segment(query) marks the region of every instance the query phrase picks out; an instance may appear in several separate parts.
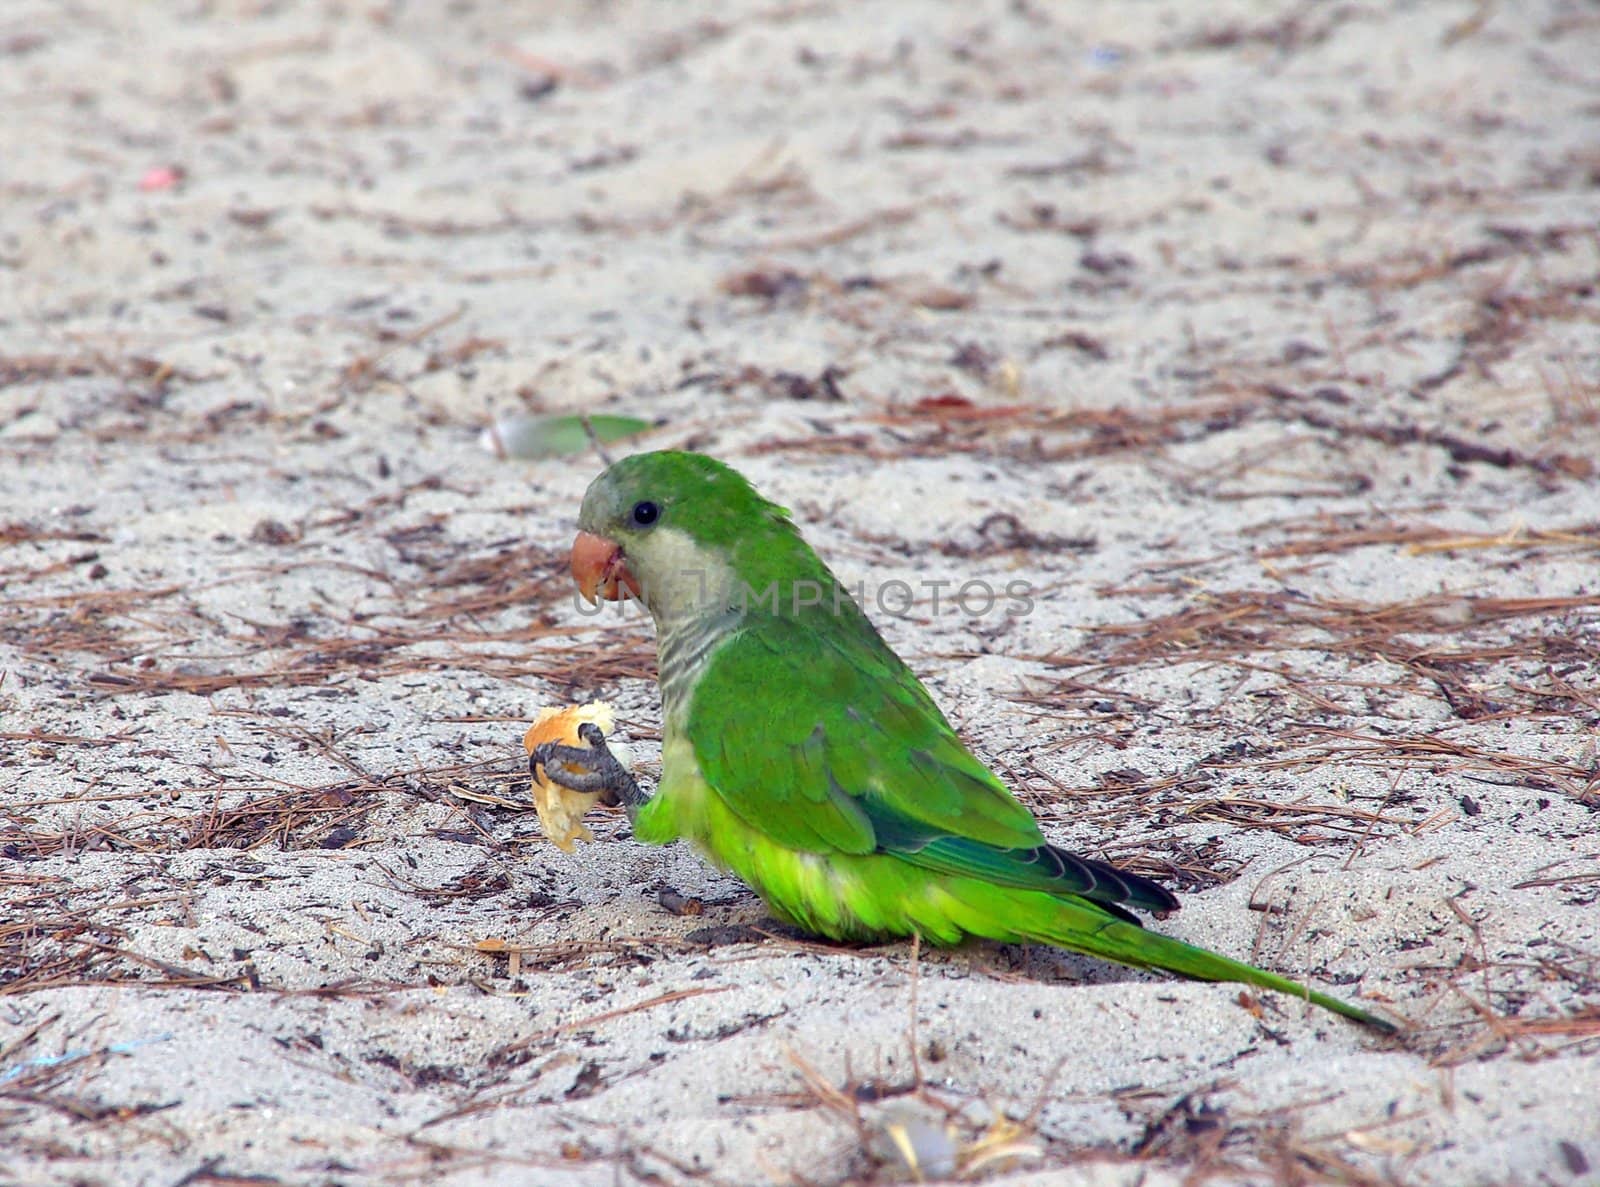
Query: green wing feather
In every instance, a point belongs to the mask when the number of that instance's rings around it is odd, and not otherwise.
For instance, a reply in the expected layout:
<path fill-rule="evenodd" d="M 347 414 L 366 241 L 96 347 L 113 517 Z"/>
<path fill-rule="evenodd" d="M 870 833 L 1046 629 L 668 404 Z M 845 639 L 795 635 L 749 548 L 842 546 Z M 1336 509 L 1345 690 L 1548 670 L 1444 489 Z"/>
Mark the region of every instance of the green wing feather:
<path fill-rule="evenodd" d="M 853 605 L 839 615 L 757 616 L 714 654 L 696 686 L 686 729 L 703 777 L 736 816 L 780 845 L 817 853 L 887 853 L 934 872 L 974 876 L 999 885 L 1090 897 L 1128 921 L 1133 920 L 1114 904 L 1125 903 L 1158 912 L 1175 909 L 1178 901 L 1156 884 L 1048 845 L 1032 815 L 964 745 L 924 688 Z"/>

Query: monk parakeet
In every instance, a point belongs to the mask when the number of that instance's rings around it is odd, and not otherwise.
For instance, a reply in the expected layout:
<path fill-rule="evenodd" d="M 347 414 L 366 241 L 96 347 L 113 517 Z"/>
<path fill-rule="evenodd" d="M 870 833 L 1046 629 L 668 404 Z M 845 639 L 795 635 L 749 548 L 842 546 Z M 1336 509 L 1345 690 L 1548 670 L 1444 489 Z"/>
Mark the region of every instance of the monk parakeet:
<path fill-rule="evenodd" d="M 931 943 L 955 944 L 968 937 L 1051 945 L 1128 965 L 1204 980 L 1240 982 L 1297 996 L 1385 1031 L 1393 1025 L 1359 1008 L 1270 972 L 1144 929 L 1129 909 L 1166 913 L 1179 903 L 1156 883 L 1048 844 L 1032 815 L 961 741 L 929 694 L 800 535 L 786 510 L 765 499 L 735 470 L 703 454 L 665 451 L 631 456 L 612 465 L 586 490 L 571 559 L 573 575 L 587 600 L 640 597 L 656 622 L 663 715 L 661 775 L 655 796 L 646 798 L 607 752 L 599 729 L 585 726 L 587 748 L 549 745 L 533 754 L 534 767 L 559 762 L 551 777 L 578 790 L 602 790 L 629 809 L 637 839 L 661 845 L 683 837 L 752 887 L 777 917 L 836 941 L 918 936 Z"/>

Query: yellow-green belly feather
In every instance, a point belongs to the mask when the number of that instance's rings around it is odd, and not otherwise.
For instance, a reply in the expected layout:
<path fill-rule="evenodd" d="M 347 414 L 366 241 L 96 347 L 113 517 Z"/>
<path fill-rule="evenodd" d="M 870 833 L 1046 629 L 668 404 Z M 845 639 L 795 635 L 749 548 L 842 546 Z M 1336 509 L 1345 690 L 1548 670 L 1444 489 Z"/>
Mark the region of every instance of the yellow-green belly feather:
<path fill-rule="evenodd" d="M 750 885 L 776 916 L 809 932 L 839 940 L 874 940 L 917 935 L 930 944 L 954 945 L 969 937 L 1016 943 L 1041 942 L 1135 967 L 1161 970 L 1201 980 L 1241 982 L 1302 998 L 1343 1015 L 1389 1031 L 1394 1025 L 1355 1006 L 1286 978 L 1120 920 L 1085 899 L 995 885 L 983 880 L 930 871 L 890 854 L 816 854 L 783 847 L 736 815 L 702 777 L 688 742 L 669 735 L 663 746 L 663 777 L 656 796 L 638 813 L 634 823 L 638 840 L 661 845 L 683 837 L 715 863 Z"/>
<path fill-rule="evenodd" d="M 784 848 L 738 817 L 700 775 L 687 743 L 668 742 L 663 749 L 663 780 L 657 794 L 635 819 L 635 835 L 642 841 L 663 845 L 681 837 L 690 841 L 713 862 L 749 884 L 777 916 L 808 931 L 840 940 L 872 940 L 920 933 L 928 941 L 953 945 L 969 935 L 990 934 L 976 914 L 939 884 L 962 879 L 939 879 L 899 859 L 884 855 L 815 854 Z"/>

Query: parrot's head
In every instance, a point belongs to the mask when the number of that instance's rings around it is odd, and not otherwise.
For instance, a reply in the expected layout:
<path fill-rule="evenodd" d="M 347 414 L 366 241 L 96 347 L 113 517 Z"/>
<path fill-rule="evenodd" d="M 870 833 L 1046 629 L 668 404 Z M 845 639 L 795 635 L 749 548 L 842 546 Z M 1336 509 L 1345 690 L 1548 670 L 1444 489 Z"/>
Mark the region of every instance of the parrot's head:
<path fill-rule="evenodd" d="M 736 585 L 799 563 L 799 554 L 811 555 L 788 519 L 787 511 L 763 498 L 741 474 L 707 455 L 679 451 L 658 451 L 631 456 L 614 463 L 591 483 L 583 500 L 571 561 L 572 575 L 586 600 L 639 597 L 659 620 L 723 607 Z"/>

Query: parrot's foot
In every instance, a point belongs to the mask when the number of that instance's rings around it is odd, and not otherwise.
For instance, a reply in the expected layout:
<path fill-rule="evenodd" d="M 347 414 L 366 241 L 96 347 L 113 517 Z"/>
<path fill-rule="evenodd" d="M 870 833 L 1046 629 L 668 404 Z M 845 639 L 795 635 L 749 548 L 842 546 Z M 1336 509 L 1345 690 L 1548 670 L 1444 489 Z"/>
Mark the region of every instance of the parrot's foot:
<path fill-rule="evenodd" d="M 586 793 L 599 792 L 601 802 L 611 806 L 621 805 L 631 817 L 649 801 L 630 774 L 608 748 L 603 731 L 595 724 L 587 722 L 578 727 L 578 735 L 588 747 L 569 746 L 558 742 L 542 743 L 530 753 L 529 772 L 536 778 L 543 767 L 549 781 L 573 791 Z"/>

